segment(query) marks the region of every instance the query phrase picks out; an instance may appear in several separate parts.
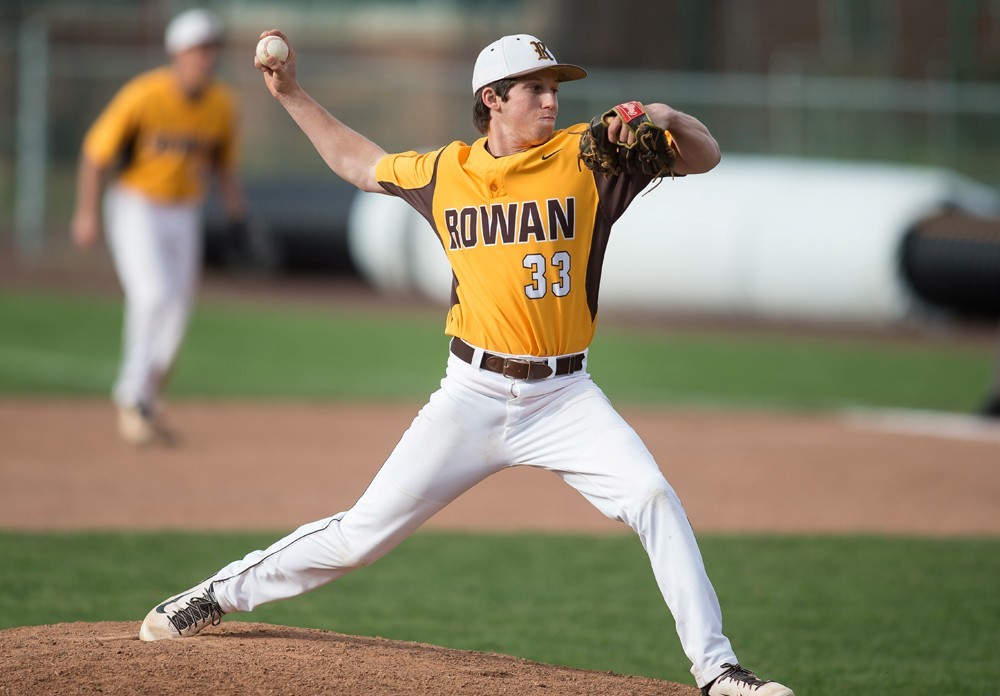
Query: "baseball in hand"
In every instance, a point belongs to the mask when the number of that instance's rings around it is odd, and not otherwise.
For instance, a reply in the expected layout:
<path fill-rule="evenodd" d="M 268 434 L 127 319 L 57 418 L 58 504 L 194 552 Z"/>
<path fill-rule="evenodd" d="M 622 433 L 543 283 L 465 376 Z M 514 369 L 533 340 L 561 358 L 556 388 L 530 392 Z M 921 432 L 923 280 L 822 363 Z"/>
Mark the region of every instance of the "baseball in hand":
<path fill-rule="evenodd" d="M 268 57 L 274 57 L 281 63 L 285 62 L 289 54 L 289 50 L 288 46 L 282 38 L 272 35 L 261 38 L 256 47 L 256 56 L 262 65 L 268 65 Z"/>

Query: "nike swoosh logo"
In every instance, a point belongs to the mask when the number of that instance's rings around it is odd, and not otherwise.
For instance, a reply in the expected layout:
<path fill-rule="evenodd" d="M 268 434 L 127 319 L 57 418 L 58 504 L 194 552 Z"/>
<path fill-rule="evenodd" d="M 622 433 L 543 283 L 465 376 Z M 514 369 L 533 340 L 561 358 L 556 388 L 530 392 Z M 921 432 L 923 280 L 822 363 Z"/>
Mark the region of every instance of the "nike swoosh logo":
<path fill-rule="evenodd" d="M 556 154 L 561 151 L 561 147 L 560 149 L 553 152 L 547 155 L 542 155 L 540 159 L 544 161 L 550 158 Z"/>
<path fill-rule="evenodd" d="M 163 603 L 157 606 L 154 610 L 158 613 L 165 613 L 164 608 L 166 605 L 172 603 L 181 598 L 187 595 L 194 594 L 190 591 L 178 595 L 167 600 Z"/>

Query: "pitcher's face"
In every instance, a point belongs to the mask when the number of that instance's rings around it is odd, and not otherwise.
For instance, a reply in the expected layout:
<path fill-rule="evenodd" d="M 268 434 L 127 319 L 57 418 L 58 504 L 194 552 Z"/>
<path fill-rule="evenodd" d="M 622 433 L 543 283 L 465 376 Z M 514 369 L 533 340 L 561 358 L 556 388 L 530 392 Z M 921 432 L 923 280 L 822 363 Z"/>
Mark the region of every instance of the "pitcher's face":
<path fill-rule="evenodd" d="M 511 88 L 498 113 L 493 114 L 506 131 L 524 144 L 530 146 L 537 146 L 547 141 L 554 133 L 558 109 L 558 91 L 559 83 L 553 70 L 545 70 L 519 79 Z"/>

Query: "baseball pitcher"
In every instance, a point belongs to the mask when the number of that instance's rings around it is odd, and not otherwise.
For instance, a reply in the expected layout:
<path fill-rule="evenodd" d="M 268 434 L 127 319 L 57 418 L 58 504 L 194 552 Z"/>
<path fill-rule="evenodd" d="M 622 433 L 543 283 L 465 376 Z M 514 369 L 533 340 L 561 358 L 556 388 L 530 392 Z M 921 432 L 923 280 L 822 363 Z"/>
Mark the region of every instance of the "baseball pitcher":
<path fill-rule="evenodd" d="M 400 197 L 424 216 L 453 268 L 453 290 L 445 330 L 450 339 L 446 376 L 353 508 L 303 526 L 267 549 L 251 552 L 182 594 L 171 597 L 149 612 L 139 632 L 143 641 L 192 636 L 229 613 L 250 611 L 264 603 L 297 596 L 377 560 L 466 490 L 505 467 L 530 466 L 552 471 L 606 515 L 627 524 L 639 535 L 699 687 L 710 696 L 792 696 L 792 690 L 742 668 L 723 630 L 720 606 L 681 502 L 637 434 L 620 416 L 588 374 L 588 350 L 597 322 L 602 263 L 614 224 L 632 200 L 655 180 L 708 172 L 720 161 L 719 147 L 703 123 L 662 103 L 627 102 L 587 122 L 557 131 L 558 91 L 564 83 L 586 77 L 583 68 L 559 62 L 541 40 L 525 34 L 502 37 L 482 50 L 473 69 L 474 123 L 483 136 L 471 144 L 456 141 L 430 153 L 388 153 L 329 114 L 296 82 L 294 49 L 285 61 L 255 62 L 273 96 L 284 106 L 333 171 L 362 190 Z"/>

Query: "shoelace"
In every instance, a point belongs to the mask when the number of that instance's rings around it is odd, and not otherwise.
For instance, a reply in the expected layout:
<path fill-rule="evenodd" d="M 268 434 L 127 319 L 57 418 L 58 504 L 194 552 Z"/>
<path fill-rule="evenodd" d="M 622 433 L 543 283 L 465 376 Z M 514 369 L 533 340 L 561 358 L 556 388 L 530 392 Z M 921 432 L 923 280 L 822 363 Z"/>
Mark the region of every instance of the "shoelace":
<path fill-rule="evenodd" d="M 766 680 L 761 680 L 756 674 L 749 670 L 743 668 L 739 665 L 724 664 L 721 666 L 731 668 L 719 677 L 719 681 L 727 679 L 736 682 L 745 684 L 756 690 L 770 682 Z"/>
<path fill-rule="evenodd" d="M 215 599 L 213 589 L 210 587 L 201 597 L 194 597 L 190 599 L 186 607 L 178 610 L 167 618 L 180 635 L 184 630 L 201 622 L 211 621 L 211 625 L 215 626 L 221 623 L 223 613 Z"/>

